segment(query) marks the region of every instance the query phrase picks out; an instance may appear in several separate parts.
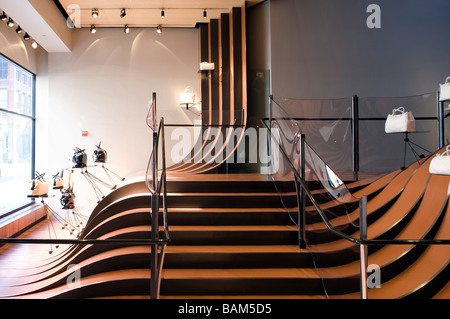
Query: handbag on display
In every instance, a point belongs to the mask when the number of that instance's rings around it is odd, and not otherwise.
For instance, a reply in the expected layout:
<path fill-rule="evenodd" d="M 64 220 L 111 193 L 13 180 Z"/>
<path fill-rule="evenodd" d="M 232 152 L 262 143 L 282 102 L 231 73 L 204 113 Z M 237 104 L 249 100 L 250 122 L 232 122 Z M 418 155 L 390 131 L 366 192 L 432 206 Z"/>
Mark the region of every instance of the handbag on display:
<path fill-rule="evenodd" d="M 87 156 L 84 149 L 75 148 L 74 150 L 74 154 L 72 158 L 73 166 L 73 168 L 83 168 L 87 166 Z"/>
<path fill-rule="evenodd" d="M 392 114 L 388 114 L 385 124 L 385 132 L 388 133 L 411 132 L 415 131 L 415 120 L 413 114 L 410 112 L 406 112 L 403 107 L 396 108 L 398 109 L 393 109 Z"/>
<path fill-rule="evenodd" d="M 101 143 L 101 141 L 97 147 L 96 145 L 97 149 L 93 152 L 93 159 L 95 163 L 106 163 L 107 158 L 107 154 L 106 150 L 105 150 L 100 147 Z"/>
<path fill-rule="evenodd" d="M 184 91 L 184 92 L 180 94 L 180 104 L 194 104 L 195 99 L 195 95 L 192 88 L 193 87 L 187 86 Z"/>
<path fill-rule="evenodd" d="M 215 65 L 214 63 L 202 62 L 200 64 L 200 70 L 203 71 L 209 70 L 213 70 L 215 69 Z"/>
<path fill-rule="evenodd" d="M 436 154 L 436 156 L 431 160 L 429 168 L 429 173 L 431 174 L 446 175 L 450 175 L 450 145 L 446 147 L 446 151 L 441 154 Z"/>
<path fill-rule="evenodd" d="M 35 197 L 44 196 L 48 195 L 49 187 L 49 183 L 45 181 L 43 177 L 46 174 L 40 174 L 36 171 L 36 177 L 30 182 L 32 183 L 30 196 Z"/>
<path fill-rule="evenodd" d="M 63 179 L 62 172 L 60 175 L 59 171 L 57 174 L 53 176 L 53 189 L 62 189 L 64 185 L 64 181 Z"/>
<path fill-rule="evenodd" d="M 74 209 L 75 207 L 75 195 L 71 190 L 67 190 L 62 193 L 62 196 L 60 200 L 61 206 L 62 204 L 62 209 Z"/>
<path fill-rule="evenodd" d="M 447 77 L 445 82 L 444 84 L 440 84 L 440 89 L 439 100 L 442 101 L 450 100 L 450 76 L 448 77 Z"/>

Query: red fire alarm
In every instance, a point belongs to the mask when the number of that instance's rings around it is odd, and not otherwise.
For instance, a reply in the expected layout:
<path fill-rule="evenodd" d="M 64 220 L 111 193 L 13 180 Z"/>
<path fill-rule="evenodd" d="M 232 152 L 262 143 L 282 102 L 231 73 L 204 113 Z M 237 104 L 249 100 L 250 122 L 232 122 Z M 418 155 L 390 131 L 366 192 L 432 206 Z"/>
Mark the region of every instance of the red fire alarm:
<path fill-rule="evenodd" d="M 82 131 L 82 137 L 87 137 L 88 135 L 88 131 Z"/>

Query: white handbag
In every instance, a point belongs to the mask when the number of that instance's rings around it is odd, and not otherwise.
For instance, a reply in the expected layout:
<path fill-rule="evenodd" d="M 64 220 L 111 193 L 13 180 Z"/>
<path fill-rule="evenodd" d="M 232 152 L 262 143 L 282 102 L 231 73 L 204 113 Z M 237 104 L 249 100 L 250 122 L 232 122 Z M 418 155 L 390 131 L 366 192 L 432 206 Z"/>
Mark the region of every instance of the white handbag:
<path fill-rule="evenodd" d="M 450 76 L 448 77 L 447 77 L 445 82 L 444 84 L 440 84 L 440 89 L 439 100 L 442 101 L 450 100 Z"/>
<path fill-rule="evenodd" d="M 398 109 L 393 109 L 392 114 L 389 114 L 385 123 L 385 132 L 388 133 L 411 132 L 415 131 L 415 120 L 413 114 L 410 112 L 405 112 L 405 109 L 403 107 L 399 107 Z"/>
<path fill-rule="evenodd" d="M 429 173 L 432 174 L 446 175 L 450 175 L 450 145 L 448 145 L 446 151 L 441 154 L 436 154 L 436 156 L 431 160 L 429 168 Z"/>
<path fill-rule="evenodd" d="M 35 197 L 43 196 L 48 195 L 49 187 L 49 183 L 38 179 L 36 179 L 32 181 L 31 180 L 32 184 L 30 196 Z"/>
<path fill-rule="evenodd" d="M 195 98 L 195 96 L 192 87 L 188 86 L 187 85 L 184 92 L 180 94 L 180 104 L 194 104 Z"/>
<path fill-rule="evenodd" d="M 200 70 L 202 71 L 209 70 L 213 70 L 215 69 L 215 65 L 214 63 L 202 62 L 200 64 Z"/>

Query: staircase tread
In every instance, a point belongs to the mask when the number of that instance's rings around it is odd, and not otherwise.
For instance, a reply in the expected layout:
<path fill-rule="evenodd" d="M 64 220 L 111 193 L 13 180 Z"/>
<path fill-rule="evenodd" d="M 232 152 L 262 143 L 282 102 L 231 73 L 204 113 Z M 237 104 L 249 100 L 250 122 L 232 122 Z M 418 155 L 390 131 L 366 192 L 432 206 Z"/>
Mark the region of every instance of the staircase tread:
<path fill-rule="evenodd" d="M 259 252 L 266 253 L 272 252 L 279 253 L 296 253 L 307 252 L 304 250 L 300 250 L 297 245 L 230 245 L 208 245 L 196 245 L 176 246 L 168 245 L 166 249 L 166 253 L 261 253 Z"/>
<path fill-rule="evenodd" d="M 297 194 L 294 192 L 290 192 L 280 193 L 282 194 L 275 192 L 207 192 L 169 192 L 168 191 L 167 196 L 216 196 L 225 197 L 234 196 L 238 197 L 240 196 L 244 197 L 253 196 L 278 196 L 282 195 L 289 196 L 294 196 Z"/>
<path fill-rule="evenodd" d="M 240 174 L 242 173 L 230 174 L 202 174 L 180 173 L 168 170 L 167 173 L 167 181 L 175 180 L 177 181 L 184 180 L 189 182 L 196 181 L 271 181 L 270 177 L 266 174 L 248 173 Z"/>
<path fill-rule="evenodd" d="M 173 226 L 169 226 L 169 231 L 229 231 L 297 231 L 297 227 L 294 225 L 236 225 L 224 226 L 220 225 L 220 226 L 215 225 L 197 226 L 171 225 Z"/>
<path fill-rule="evenodd" d="M 183 212 L 194 213 L 198 212 L 200 213 L 205 212 L 218 213 L 222 213 L 232 212 L 230 213 L 239 212 L 253 212 L 257 213 L 272 212 L 287 213 L 287 210 L 284 208 L 275 207 L 273 208 L 269 207 L 261 208 L 221 208 L 214 207 L 210 208 L 167 208 L 168 213 L 176 213 Z M 162 211 L 162 209 L 159 210 Z M 292 210 L 295 211 L 297 210 Z"/>
<path fill-rule="evenodd" d="M 277 268 L 253 268 L 249 269 L 163 269 L 162 274 L 162 280 L 171 279 L 204 279 L 227 278 L 320 278 L 320 277 L 316 269 L 310 268 L 285 268 L 281 269 Z"/>
<path fill-rule="evenodd" d="M 160 295 L 160 299 L 329 299 L 324 295 Z"/>

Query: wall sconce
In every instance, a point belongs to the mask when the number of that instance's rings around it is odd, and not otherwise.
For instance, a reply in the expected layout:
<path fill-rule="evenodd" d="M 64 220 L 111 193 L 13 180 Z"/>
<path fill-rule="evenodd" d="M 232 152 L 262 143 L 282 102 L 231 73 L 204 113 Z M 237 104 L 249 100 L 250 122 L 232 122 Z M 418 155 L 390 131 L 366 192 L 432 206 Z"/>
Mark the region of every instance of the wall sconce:
<path fill-rule="evenodd" d="M 214 63 L 202 62 L 200 64 L 200 71 L 211 71 L 215 69 L 215 65 Z"/>

